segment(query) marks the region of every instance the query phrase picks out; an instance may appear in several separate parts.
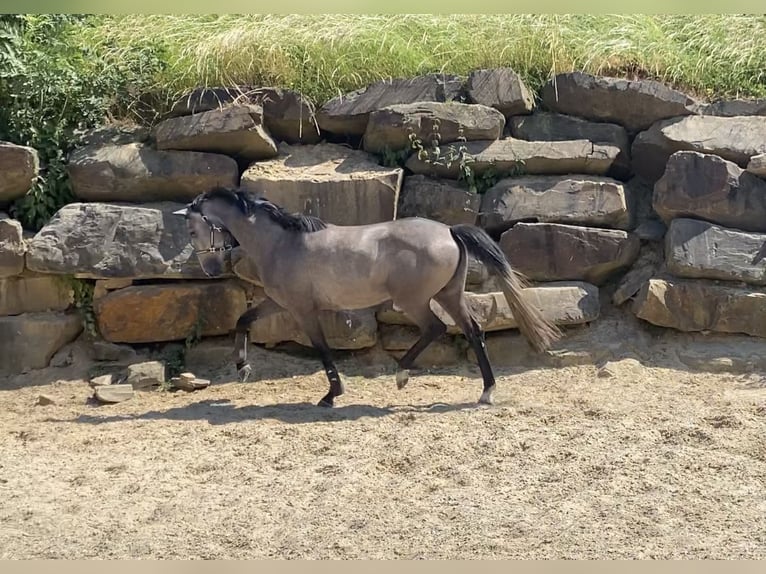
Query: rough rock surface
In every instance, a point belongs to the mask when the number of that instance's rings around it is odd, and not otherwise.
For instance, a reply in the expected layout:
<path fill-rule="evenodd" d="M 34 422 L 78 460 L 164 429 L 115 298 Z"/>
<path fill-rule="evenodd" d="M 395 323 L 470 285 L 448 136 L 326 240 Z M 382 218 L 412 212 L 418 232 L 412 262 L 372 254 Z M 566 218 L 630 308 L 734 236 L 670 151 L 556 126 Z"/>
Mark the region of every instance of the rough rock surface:
<path fill-rule="evenodd" d="M 26 264 L 30 270 L 42 273 L 68 274 L 86 278 L 131 278 L 138 279 L 161 278 L 205 278 L 190 242 L 184 218 L 173 213 L 183 205 L 176 203 L 163 203 L 140 205 L 119 205 L 100 203 L 74 203 L 64 206 L 27 244 Z"/>
<path fill-rule="evenodd" d="M 679 151 L 695 151 L 707 154 L 712 154 L 733 162 L 745 169 L 751 158 L 756 155 L 766 153 L 766 117 L 755 116 L 744 117 L 689 116 L 660 121 L 636 137 L 632 146 L 633 165 L 636 173 L 649 181 L 655 181 L 661 177 L 670 156 Z"/>
<path fill-rule="evenodd" d="M 762 290 L 715 283 L 710 281 L 666 278 L 653 278 L 646 283 L 634 300 L 633 309 L 636 316 L 652 324 L 682 331 L 712 331 L 726 333 L 741 333 L 766 338 L 766 294 Z"/>
<path fill-rule="evenodd" d="M 606 175 L 619 154 L 618 147 L 594 144 L 586 140 L 581 140 L 554 142 L 532 142 L 510 138 L 492 141 L 475 141 L 464 144 L 467 151 L 473 158 L 471 166 L 476 175 L 481 175 L 491 170 L 500 175 L 519 173 L 533 174 L 567 174 L 574 173 L 596 175 Z M 453 162 L 451 166 L 434 164 L 432 160 L 420 159 L 417 154 L 412 154 L 405 164 L 414 173 L 439 177 L 458 179 L 460 172 L 459 161 Z M 446 149 L 441 149 L 442 154 L 448 153 Z"/>
<path fill-rule="evenodd" d="M 119 343 L 141 343 L 182 340 L 188 337 L 225 335 L 233 330 L 238 318 L 247 309 L 245 291 L 235 280 L 223 281 L 189 282 L 158 285 L 133 286 L 114 291 L 93 302 L 99 331 L 106 341 Z"/>
<path fill-rule="evenodd" d="M 82 322 L 79 314 L 69 313 L 51 313 L 30 313 L 14 316 L 0 317 L 0 376 L 9 376 L 35 369 L 41 369 L 48 366 L 52 358 L 62 347 L 75 339 L 82 332 Z"/>
<path fill-rule="evenodd" d="M 501 235 L 500 245 L 514 268 L 533 280 L 545 281 L 578 280 L 600 285 L 616 273 L 629 267 L 637 258 L 641 242 L 636 236 L 625 231 L 547 223 L 519 223 Z"/>
<path fill-rule="evenodd" d="M 558 74 L 542 88 L 542 104 L 549 110 L 563 114 L 578 116 L 590 120 L 618 123 L 632 132 L 648 129 L 655 122 L 667 118 L 692 114 L 695 101 L 690 97 L 659 82 L 648 80 L 635 81 L 617 78 L 595 76 L 580 72 Z"/>
<path fill-rule="evenodd" d="M 530 221 L 600 226 L 627 229 L 631 223 L 624 185 L 617 180 L 595 176 L 527 176 L 502 179 L 483 194 L 481 201 L 480 224 L 488 228 L 507 228 L 518 221 Z"/>
<path fill-rule="evenodd" d="M 392 105 L 434 101 L 445 102 L 457 99 L 462 89 L 462 81 L 458 76 L 441 74 L 429 74 L 412 78 L 401 78 L 379 81 L 359 90 L 333 98 L 324 104 L 317 113 L 317 119 L 321 130 L 337 134 L 360 136 L 365 132 L 370 112 Z"/>
<path fill-rule="evenodd" d="M 664 175 L 654 185 L 653 208 L 666 224 L 672 219 L 682 217 L 703 219 L 721 225 L 747 231 L 766 232 L 766 181 L 742 169 L 735 164 L 714 155 L 691 152 L 678 152 L 669 158 Z"/>
<path fill-rule="evenodd" d="M 671 221 L 666 237 L 666 260 L 667 270 L 674 275 L 681 277 L 739 281 L 755 285 L 766 285 L 766 259 L 754 263 L 755 257 L 766 244 L 766 233 L 755 233 L 726 228 L 703 221 L 692 219 L 679 218 Z"/>
<path fill-rule="evenodd" d="M 399 192 L 403 175 L 403 169 L 382 167 L 369 153 L 334 144 L 319 144 L 311 146 L 292 146 L 281 144 L 279 157 L 272 160 L 253 163 L 242 175 L 241 188 L 259 193 L 291 212 L 299 212 L 316 216 L 330 223 L 341 225 L 357 225 L 387 221 L 395 218 Z"/>
<path fill-rule="evenodd" d="M 524 83 L 518 74 L 510 68 L 496 68 L 492 69 L 473 70 L 468 76 L 466 87 L 467 97 L 474 103 L 492 107 L 498 110 L 506 117 L 531 113 L 535 105 L 534 96 Z"/>
<path fill-rule="evenodd" d="M 252 161 L 270 158 L 277 155 L 277 145 L 264 126 L 262 106 L 253 104 L 247 105 L 231 105 L 219 110 L 218 109 L 191 115 L 166 119 L 156 125 L 154 132 L 157 149 L 164 150 L 168 149 L 201 151 L 225 154 Z"/>
<path fill-rule="evenodd" d="M 371 112 L 363 139 L 364 149 L 371 153 L 382 153 L 386 150 L 411 149 L 410 135 L 417 136 L 424 147 L 428 147 L 436 128 L 439 135 L 439 141 L 442 145 L 457 141 L 461 137 L 468 141 L 499 139 L 502 134 L 505 123 L 505 118 L 502 113 L 491 107 L 475 104 L 428 102 L 390 106 Z"/>
<path fill-rule="evenodd" d="M 87 201 L 123 202 L 190 201 L 199 194 L 217 186 L 235 187 L 240 179 L 236 161 L 226 155 L 189 151 L 159 151 L 140 143 L 130 143 L 123 145 L 94 145 L 77 149 L 70 156 L 67 167 L 74 195 L 78 198 Z"/>
<path fill-rule="evenodd" d="M 439 221 L 448 225 L 463 223 L 475 224 L 482 197 L 477 194 L 469 191 L 448 180 L 439 180 L 420 175 L 413 175 L 405 178 L 399 197 L 397 219 L 408 217 L 423 217 Z"/>
<path fill-rule="evenodd" d="M 39 172 L 39 159 L 37 151 L 33 148 L 0 141 L 0 205 L 11 202 L 27 193 L 32 186 Z"/>

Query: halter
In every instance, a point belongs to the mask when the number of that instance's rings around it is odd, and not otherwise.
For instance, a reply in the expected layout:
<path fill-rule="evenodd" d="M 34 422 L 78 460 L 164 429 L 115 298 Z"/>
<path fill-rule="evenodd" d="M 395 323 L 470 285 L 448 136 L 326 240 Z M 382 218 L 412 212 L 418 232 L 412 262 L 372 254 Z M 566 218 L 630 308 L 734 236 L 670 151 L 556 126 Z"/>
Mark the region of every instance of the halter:
<path fill-rule="evenodd" d="M 213 223 L 202 213 L 201 217 L 205 223 L 210 227 L 210 247 L 205 249 L 195 250 L 196 255 L 202 254 L 224 252 L 232 251 L 233 247 L 230 243 L 224 241 L 224 246 L 218 247 L 214 247 L 214 233 L 217 231 L 223 235 L 224 231 L 222 227 Z"/>

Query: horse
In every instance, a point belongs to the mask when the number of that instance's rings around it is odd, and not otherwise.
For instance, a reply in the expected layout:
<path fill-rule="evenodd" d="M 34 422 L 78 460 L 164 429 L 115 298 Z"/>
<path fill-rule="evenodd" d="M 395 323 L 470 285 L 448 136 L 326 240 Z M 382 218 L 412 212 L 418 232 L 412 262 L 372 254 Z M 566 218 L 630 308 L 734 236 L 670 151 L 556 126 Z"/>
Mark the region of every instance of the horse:
<path fill-rule="evenodd" d="M 492 405 L 496 381 L 486 350 L 485 335 L 466 300 L 464 291 L 469 254 L 500 278 L 503 291 L 520 330 L 533 349 L 541 353 L 562 337 L 560 329 L 524 298 L 525 278 L 513 269 L 496 242 L 481 228 L 468 224 L 449 225 L 419 216 L 363 225 L 334 225 L 314 216 L 292 213 L 263 197 L 237 188 L 217 187 L 202 193 L 175 214 L 185 216 L 189 237 L 203 272 L 210 277 L 223 275 L 230 252 L 238 246 L 255 265 L 267 299 L 244 312 L 236 322 L 233 354 L 240 381 L 245 382 L 252 371 L 247 359 L 248 332 L 253 321 L 287 310 L 320 356 L 330 388 L 316 406 L 330 407 L 346 392 L 319 321 L 318 312 L 372 308 L 388 302 L 408 316 L 419 329 L 419 338 L 397 362 L 396 384 L 400 390 L 407 384 L 413 363 L 429 344 L 444 334 L 448 328 L 431 309 L 431 300 L 437 302 L 459 327 L 475 353 L 484 384 L 479 404 Z"/>

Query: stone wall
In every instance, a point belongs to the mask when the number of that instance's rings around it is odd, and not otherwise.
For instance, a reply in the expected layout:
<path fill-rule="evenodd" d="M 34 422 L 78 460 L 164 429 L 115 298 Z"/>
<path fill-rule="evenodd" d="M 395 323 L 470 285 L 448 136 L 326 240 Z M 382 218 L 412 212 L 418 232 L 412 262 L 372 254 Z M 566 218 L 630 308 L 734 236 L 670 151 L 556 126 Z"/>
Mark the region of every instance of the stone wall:
<path fill-rule="evenodd" d="M 335 224 L 364 224 L 418 215 L 449 223 L 474 223 L 489 230 L 515 267 L 535 282 L 529 291 L 541 309 L 561 326 L 596 322 L 605 305 L 614 306 L 650 324 L 680 331 L 714 331 L 766 337 L 766 118 L 762 102 L 701 102 L 657 82 L 624 80 L 573 73 L 558 75 L 534 95 L 511 69 L 477 70 L 466 78 L 440 75 L 383 81 L 316 106 L 298 93 L 274 88 L 199 89 L 179 101 L 165 119 L 152 128 L 108 126 L 91 133 L 69 159 L 69 173 L 77 202 L 64 207 L 35 235 L 3 213 L 0 220 L 0 376 L 45 367 L 58 350 L 84 333 L 70 276 L 93 285 L 92 314 L 100 337 L 108 343 L 133 345 L 182 341 L 191 336 L 212 337 L 230 334 L 239 315 L 264 296 L 249 261 L 236 251 L 226 277 L 213 280 L 204 277 L 189 244 L 183 220 L 170 212 L 216 184 L 256 190 L 290 210 L 313 214 Z M 385 305 L 379 309 L 322 315 L 330 344 L 337 349 L 381 348 L 398 357 L 417 337 L 406 317 Z M 0 211 L 29 189 L 40 167 L 34 149 L 0 142 Z M 491 332 L 515 330 L 516 323 L 497 287 L 481 267 L 472 262 L 467 289 L 484 328 Z M 288 316 L 274 316 L 252 325 L 254 343 L 308 342 Z M 451 344 L 457 328 L 444 316 L 451 329 L 422 362 L 465 358 L 465 346 Z M 442 159 L 425 157 L 411 146 L 412 136 L 429 150 L 436 125 Z M 477 189 L 469 189 L 460 160 L 446 161 L 462 148 Z M 493 354 L 512 352 L 493 345 Z"/>

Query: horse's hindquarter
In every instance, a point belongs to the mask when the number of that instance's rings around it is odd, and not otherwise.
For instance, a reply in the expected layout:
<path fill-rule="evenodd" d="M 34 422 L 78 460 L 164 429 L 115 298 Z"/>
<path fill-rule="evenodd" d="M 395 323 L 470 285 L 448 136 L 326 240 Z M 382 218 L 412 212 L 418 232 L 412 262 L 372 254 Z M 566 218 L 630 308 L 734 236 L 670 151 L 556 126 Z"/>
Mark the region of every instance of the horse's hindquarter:
<path fill-rule="evenodd" d="M 459 261 L 459 249 L 446 225 L 430 220 L 414 218 L 363 226 L 337 226 L 305 236 L 301 274 L 304 281 L 309 280 L 315 300 L 324 309 L 349 309 L 370 307 L 384 302 L 401 293 L 408 293 L 414 290 L 432 295 L 439 291 L 453 276 Z"/>

